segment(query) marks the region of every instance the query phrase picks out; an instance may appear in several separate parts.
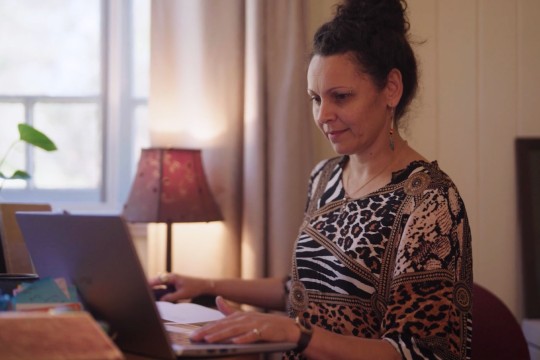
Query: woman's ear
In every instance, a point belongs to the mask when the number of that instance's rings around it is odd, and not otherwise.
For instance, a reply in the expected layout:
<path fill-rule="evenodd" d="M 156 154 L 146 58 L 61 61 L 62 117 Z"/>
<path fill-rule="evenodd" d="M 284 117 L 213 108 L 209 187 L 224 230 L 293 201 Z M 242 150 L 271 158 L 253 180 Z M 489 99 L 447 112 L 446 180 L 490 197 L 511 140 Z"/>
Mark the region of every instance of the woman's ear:
<path fill-rule="evenodd" d="M 397 69 L 393 68 L 389 73 L 387 77 L 387 81 L 385 89 L 387 97 L 387 104 L 392 107 L 397 106 L 401 98 L 403 91 L 403 85 L 401 72 Z"/>

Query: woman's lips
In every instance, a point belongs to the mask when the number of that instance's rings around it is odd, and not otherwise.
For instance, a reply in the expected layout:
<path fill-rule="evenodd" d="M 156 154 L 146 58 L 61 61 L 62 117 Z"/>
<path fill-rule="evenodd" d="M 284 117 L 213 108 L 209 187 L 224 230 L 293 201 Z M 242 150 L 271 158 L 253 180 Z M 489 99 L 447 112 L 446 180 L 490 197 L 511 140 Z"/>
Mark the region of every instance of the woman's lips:
<path fill-rule="evenodd" d="M 343 133 L 344 134 L 347 130 L 348 129 L 344 129 L 342 130 L 335 130 L 327 131 L 327 136 L 329 140 L 333 142 L 337 142 Z"/>

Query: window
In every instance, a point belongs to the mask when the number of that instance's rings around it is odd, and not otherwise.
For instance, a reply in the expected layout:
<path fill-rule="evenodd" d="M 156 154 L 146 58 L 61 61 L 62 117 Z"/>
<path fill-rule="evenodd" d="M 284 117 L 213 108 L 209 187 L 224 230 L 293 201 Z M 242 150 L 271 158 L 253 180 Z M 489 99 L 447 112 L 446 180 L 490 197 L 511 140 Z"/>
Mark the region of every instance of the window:
<path fill-rule="evenodd" d="M 26 122 L 49 135 L 60 149 L 52 154 L 20 144 L 10 154 L 2 168 L 7 174 L 10 169 L 25 169 L 33 175 L 31 181 L 7 181 L 0 195 L 4 201 L 50 202 L 71 209 L 119 209 L 127 195 L 141 147 L 148 146 L 147 118 L 150 0 L 1 0 L 0 5 L 0 91 L 0 154 L 4 154 L 12 142 L 17 139 L 17 123 Z"/>

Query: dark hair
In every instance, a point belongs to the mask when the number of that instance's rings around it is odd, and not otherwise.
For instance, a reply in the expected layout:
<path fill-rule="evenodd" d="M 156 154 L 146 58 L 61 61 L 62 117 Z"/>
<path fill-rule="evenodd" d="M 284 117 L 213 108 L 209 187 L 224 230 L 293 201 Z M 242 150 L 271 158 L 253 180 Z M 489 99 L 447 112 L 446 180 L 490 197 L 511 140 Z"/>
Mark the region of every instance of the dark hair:
<path fill-rule="evenodd" d="M 417 64 L 414 53 L 407 38 L 409 23 L 405 14 L 407 3 L 403 0 L 346 0 L 338 6 L 334 18 L 320 27 L 314 35 L 312 56 L 316 55 L 327 56 L 351 52 L 363 71 L 371 76 L 377 86 L 381 89 L 386 85 L 388 74 L 394 67 L 401 72 L 403 84 L 403 94 L 395 110 L 396 122 L 403 116 L 408 106 L 414 97 L 418 86 Z"/>

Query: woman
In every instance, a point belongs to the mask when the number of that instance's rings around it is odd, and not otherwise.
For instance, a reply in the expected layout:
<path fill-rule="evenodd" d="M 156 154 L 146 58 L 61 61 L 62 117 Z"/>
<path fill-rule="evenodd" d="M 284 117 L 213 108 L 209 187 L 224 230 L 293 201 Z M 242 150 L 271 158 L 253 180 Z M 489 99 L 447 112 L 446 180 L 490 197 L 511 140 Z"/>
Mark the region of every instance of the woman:
<path fill-rule="evenodd" d="M 284 355 L 285 358 L 331 359 L 463 359 L 470 358 L 472 322 L 471 311 L 472 264 L 470 231 L 464 205 L 454 184 L 435 162 L 430 162 L 410 147 L 396 130 L 417 89 L 417 69 L 414 54 L 407 39 L 408 25 L 405 15 L 406 2 L 397 0 L 351 0 L 338 7 L 334 19 L 323 25 L 314 36 L 313 51 L 307 75 L 315 122 L 341 156 L 319 163 L 311 173 L 308 203 L 295 247 L 291 277 L 283 284 L 282 279 L 240 280 L 209 280 L 190 278 L 172 274 L 151 280 L 151 285 L 173 284 L 177 290 L 162 299 L 172 301 L 205 293 L 218 295 L 217 306 L 228 316 L 223 320 L 202 328 L 192 336 L 195 341 L 248 343 L 263 340 L 298 342 L 298 349 Z M 288 309 L 289 317 L 272 314 L 234 311 L 222 298 L 270 309 Z"/>

